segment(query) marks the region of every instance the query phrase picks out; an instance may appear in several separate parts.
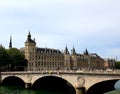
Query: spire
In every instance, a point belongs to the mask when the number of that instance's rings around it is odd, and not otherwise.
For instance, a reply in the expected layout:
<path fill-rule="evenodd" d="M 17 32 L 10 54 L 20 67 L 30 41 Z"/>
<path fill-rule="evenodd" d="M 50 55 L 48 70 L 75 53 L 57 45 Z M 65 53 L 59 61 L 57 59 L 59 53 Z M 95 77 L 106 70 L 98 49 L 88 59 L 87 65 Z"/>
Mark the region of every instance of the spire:
<path fill-rule="evenodd" d="M 31 38 L 31 34 L 29 29 L 29 32 L 27 36 L 27 41 L 26 39 L 25 43 L 34 43 L 36 46 L 36 44 L 35 40 L 32 40 Z"/>
<path fill-rule="evenodd" d="M 87 48 L 84 53 L 84 55 L 88 55 L 89 54 Z"/>
<path fill-rule="evenodd" d="M 31 39 L 31 34 L 29 29 L 28 38 Z"/>
<path fill-rule="evenodd" d="M 73 47 L 72 51 L 71 51 L 74 56 L 76 53 L 74 46 Z"/>
<path fill-rule="evenodd" d="M 69 54 L 69 52 L 67 47 L 66 45 L 64 52 L 64 54 Z"/>
<path fill-rule="evenodd" d="M 10 36 L 9 48 L 9 49 L 12 48 L 12 36 Z"/>

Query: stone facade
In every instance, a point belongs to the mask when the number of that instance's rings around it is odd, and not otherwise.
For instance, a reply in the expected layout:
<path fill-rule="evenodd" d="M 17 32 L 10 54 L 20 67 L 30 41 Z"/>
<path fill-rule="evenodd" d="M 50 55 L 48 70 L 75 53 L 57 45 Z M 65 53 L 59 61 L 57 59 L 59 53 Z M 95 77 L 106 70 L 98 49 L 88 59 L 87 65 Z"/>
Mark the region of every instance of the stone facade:
<path fill-rule="evenodd" d="M 31 39 L 31 35 L 29 31 L 29 35 L 28 33 L 27 39 L 25 43 L 25 47 L 21 49 L 24 52 L 25 56 L 25 57 L 28 61 L 28 66 L 27 70 L 32 71 L 49 70 L 69 70 L 86 69 L 104 69 L 106 68 L 104 59 L 103 59 L 95 53 L 89 53 L 86 48 L 85 52 L 82 54 L 80 54 L 76 53 L 74 46 L 73 49 L 72 49 L 70 54 L 69 51 L 66 45 L 64 52 L 60 51 L 59 49 L 43 48 L 36 47 L 36 43 L 35 40 Z"/>

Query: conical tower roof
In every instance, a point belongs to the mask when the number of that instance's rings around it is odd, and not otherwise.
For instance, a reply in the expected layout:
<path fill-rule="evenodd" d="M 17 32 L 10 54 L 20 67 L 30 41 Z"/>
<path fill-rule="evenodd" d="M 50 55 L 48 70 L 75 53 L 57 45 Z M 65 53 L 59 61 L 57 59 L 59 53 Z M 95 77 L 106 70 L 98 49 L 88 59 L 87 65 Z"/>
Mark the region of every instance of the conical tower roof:
<path fill-rule="evenodd" d="M 69 54 L 69 52 L 67 47 L 66 45 L 64 52 L 64 54 Z"/>
<path fill-rule="evenodd" d="M 27 37 L 27 41 L 26 39 L 25 43 L 32 43 L 36 44 L 36 42 L 35 41 L 31 39 L 31 35 L 30 30 Z"/>

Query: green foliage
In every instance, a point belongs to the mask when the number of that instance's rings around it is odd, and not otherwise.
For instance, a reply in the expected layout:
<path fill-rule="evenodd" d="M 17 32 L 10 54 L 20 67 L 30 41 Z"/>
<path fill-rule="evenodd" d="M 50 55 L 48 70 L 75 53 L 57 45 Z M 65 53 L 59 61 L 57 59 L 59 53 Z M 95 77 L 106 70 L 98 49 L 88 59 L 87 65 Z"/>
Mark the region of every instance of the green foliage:
<path fill-rule="evenodd" d="M 24 69 L 27 65 L 28 61 L 26 60 L 24 55 L 19 49 L 15 48 L 11 48 L 7 50 L 8 49 L 5 49 L 1 44 L 0 46 L 0 69 L 1 71 L 12 70 L 17 70 L 15 71 L 20 70 L 24 70 Z"/>
<path fill-rule="evenodd" d="M 18 67 L 22 66 L 22 67 L 26 65 L 25 58 L 24 60 L 25 57 L 23 53 L 22 52 L 21 53 L 19 49 L 15 48 L 12 48 L 8 50 L 8 53 L 10 57 L 10 62 L 12 70 L 15 70 L 16 67 L 16 71 Z"/>
<path fill-rule="evenodd" d="M 120 69 L 120 61 L 116 61 L 118 62 L 115 62 L 115 67 L 116 69 Z"/>
<path fill-rule="evenodd" d="M 8 54 L 5 48 L 1 45 L 0 46 L 0 67 L 3 66 L 5 66 L 9 64 L 10 59 Z"/>
<path fill-rule="evenodd" d="M 22 62 L 23 59 L 24 61 L 24 55 L 21 51 L 20 53 L 20 50 L 16 48 L 12 48 L 8 50 L 8 54 L 10 55 L 11 63 L 15 64 L 16 65 L 18 63 Z"/>

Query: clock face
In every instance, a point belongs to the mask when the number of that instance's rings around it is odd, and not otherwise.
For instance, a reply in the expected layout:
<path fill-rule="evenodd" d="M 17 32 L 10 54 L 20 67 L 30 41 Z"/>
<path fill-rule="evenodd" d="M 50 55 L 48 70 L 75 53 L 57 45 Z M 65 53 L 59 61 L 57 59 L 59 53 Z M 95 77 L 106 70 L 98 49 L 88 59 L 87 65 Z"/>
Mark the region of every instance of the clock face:
<path fill-rule="evenodd" d="M 120 94 L 120 79 L 115 79 L 111 80 L 108 80 L 97 83 L 92 86 L 88 89 L 86 94 Z"/>

